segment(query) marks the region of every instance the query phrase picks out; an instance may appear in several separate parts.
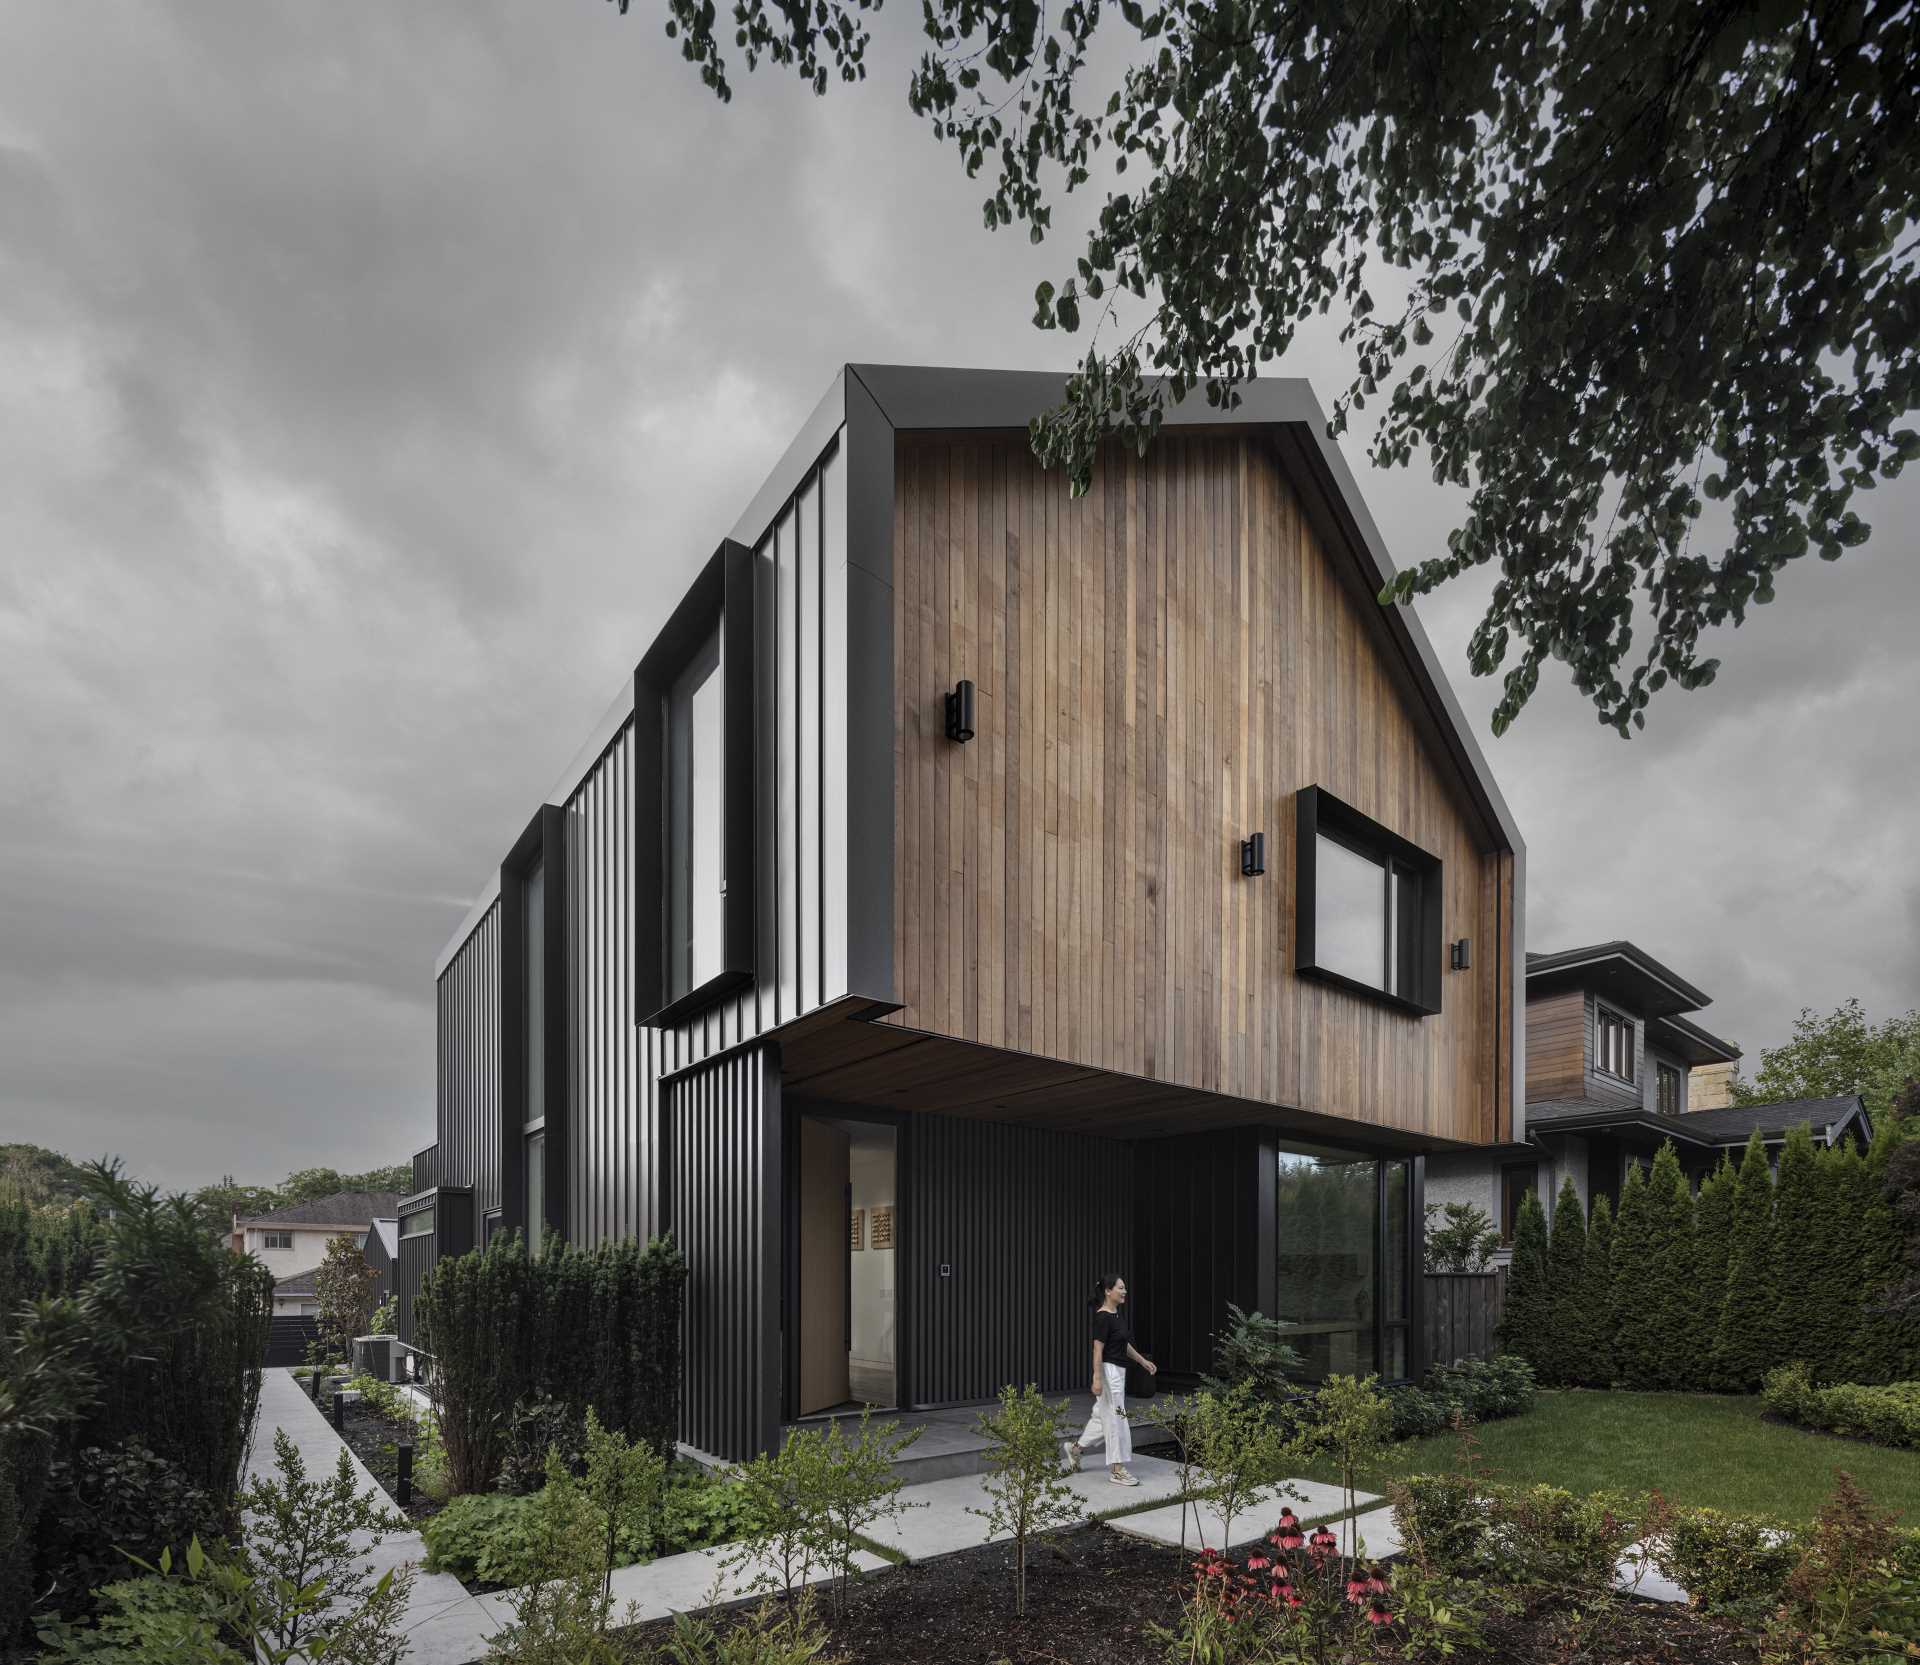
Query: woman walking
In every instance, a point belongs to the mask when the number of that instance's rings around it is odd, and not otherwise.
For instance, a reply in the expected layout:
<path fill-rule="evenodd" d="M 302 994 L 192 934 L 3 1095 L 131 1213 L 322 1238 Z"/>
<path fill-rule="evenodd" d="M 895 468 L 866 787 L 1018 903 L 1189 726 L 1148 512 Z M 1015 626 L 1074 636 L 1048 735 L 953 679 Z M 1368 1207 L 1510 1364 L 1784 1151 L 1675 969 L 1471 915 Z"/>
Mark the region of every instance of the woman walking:
<path fill-rule="evenodd" d="M 1062 1442 L 1068 1465 L 1077 1470 L 1086 1447 L 1104 1444 L 1112 1484 L 1132 1487 L 1140 1483 L 1125 1467 L 1133 1455 L 1125 1402 L 1126 1362 L 1132 1360 L 1153 1376 L 1158 1368 L 1133 1346 L 1133 1335 L 1125 1311 L 1128 1291 L 1119 1274 L 1102 1274 L 1088 1305 L 1092 1312 L 1092 1392 L 1096 1404 L 1080 1439 Z"/>

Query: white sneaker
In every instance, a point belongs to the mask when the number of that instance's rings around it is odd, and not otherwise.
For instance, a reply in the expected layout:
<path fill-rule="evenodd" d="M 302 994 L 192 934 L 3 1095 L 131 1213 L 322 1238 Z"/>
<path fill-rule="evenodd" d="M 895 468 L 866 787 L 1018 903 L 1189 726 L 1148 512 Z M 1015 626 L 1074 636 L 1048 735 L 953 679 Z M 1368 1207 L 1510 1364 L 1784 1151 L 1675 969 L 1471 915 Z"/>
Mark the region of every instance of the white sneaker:
<path fill-rule="evenodd" d="M 1082 1456 L 1082 1449 L 1078 1443 L 1072 1440 L 1062 1440 L 1062 1451 L 1066 1466 L 1071 1470 L 1078 1470 Z"/>
<path fill-rule="evenodd" d="M 1114 1484 L 1127 1487 L 1137 1487 L 1140 1483 L 1137 1478 L 1133 1476 L 1124 1468 L 1116 1467 L 1110 1471 L 1110 1481 Z"/>

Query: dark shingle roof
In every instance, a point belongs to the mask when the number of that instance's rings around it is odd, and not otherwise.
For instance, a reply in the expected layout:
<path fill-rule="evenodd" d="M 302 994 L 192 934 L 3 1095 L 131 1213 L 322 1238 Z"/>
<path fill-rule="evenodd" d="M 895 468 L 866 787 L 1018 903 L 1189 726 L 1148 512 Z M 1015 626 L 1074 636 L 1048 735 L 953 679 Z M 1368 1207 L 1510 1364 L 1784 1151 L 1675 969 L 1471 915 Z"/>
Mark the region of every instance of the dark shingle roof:
<path fill-rule="evenodd" d="M 1865 1131 L 1870 1134 L 1872 1125 L 1858 1094 L 1827 1098 L 1787 1100 L 1662 1116 L 1637 1105 L 1618 1105 L 1589 1100 L 1559 1100 L 1528 1103 L 1525 1111 L 1528 1128 L 1636 1125 L 1694 1144 L 1714 1146 L 1742 1145 L 1756 1128 L 1765 1137 L 1777 1137 L 1804 1123 L 1822 1136 L 1857 1114 Z"/>
<path fill-rule="evenodd" d="M 309 1296 L 317 1294 L 316 1280 L 318 1267 L 291 1275 L 275 1283 L 275 1293 L 279 1296 Z"/>
<path fill-rule="evenodd" d="M 242 1226 L 277 1225 L 335 1225 L 363 1231 L 369 1229 L 374 1218 L 395 1216 L 398 1212 L 399 1196 L 393 1192 L 347 1192 L 296 1204 L 257 1215 L 245 1216 L 239 1222 Z"/>

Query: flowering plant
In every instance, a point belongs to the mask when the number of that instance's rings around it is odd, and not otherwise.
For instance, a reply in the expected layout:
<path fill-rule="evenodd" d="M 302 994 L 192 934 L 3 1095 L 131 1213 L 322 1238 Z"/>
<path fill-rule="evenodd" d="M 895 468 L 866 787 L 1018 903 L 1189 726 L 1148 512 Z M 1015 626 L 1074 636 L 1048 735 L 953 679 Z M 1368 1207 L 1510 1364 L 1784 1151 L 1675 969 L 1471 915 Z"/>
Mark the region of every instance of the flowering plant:
<path fill-rule="evenodd" d="M 1323 1526 L 1309 1533 L 1288 1507 L 1265 1538 L 1239 1559 L 1214 1549 L 1203 1549 L 1196 1559 L 1180 1631 L 1166 1634 L 1170 1656 L 1184 1665 L 1222 1665 L 1231 1660 L 1255 1660 L 1264 1665 L 1329 1665 L 1376 1656 L 1394 1621 L 1388 1582 L 1379 1567 L 1340 1556 L 1337 1537 Z"/>

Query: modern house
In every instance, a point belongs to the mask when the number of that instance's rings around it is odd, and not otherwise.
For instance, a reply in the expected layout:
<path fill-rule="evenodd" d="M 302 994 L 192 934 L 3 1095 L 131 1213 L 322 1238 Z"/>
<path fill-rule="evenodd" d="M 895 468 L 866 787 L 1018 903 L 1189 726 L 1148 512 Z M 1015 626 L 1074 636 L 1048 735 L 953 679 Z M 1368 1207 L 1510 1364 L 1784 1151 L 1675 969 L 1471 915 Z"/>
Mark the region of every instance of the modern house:
<path fill-rule="evenodd" d="M 364 1259 L 376 1275 L 374 1298 L 376 1307 L 384 1304 L 394 1296 L 396 1271 L 398 1260 L 398 1216 L 374 1218 L 363 1246 Z"/>
<path fill-rule="evenodd" d="M 516 837 L 438 961 L 438 1125 L 399 1211 L 401 1334 L 432 1262 L 536 1222 L 578 1243 L 671 1230 L 689 1257 L 683 1440 L 730 1459 L 769 1447 L 785 1422 L 857 1404 L 922 1408 L 982 1401 L 1008 1382 L 1072 1389 L 1087 1375 L 1086 1297 L 1103 1270 L 1128 1276 L 1142 1345 L 1176 1378 L 1206 1368 L 1229 1301 L 1281 1316 L 1314 1371 L 1417 1369 L 1422 1175 L 1432 1153 L 1514 1144 L 1524 1065 L 1523 844 L 1413 613 L 1375 600 L 1393 568 L 1305 383 L 1261 380 L 1231 412 L 1188 401 L 1144 456 L 1113 446 L 1084 498 L 1032 460 L 1025 426 L 1064 392 L 1051 375 L 846 366 L 638 657 L 634 673 Z"/>
<path fill-rule="evenodd" d="M 1808 1125 L 1817 1144 L 1869 1143 L 1873 1128 L 1859 1096 L 1734 1106 L 1730 1089 L 1741 1055 L 1740 1047 L 1707 1031 L 1692 1016 L 1710 1004 L 1710 997 L 1631 942 L 1619 940 L 1559 952 L 1526 954 L 1526 1098 L 1523 1141 L 1485 1152 L 1436 1155 L 1427 1165 L 1427 1203 L 1466 1201 L 1485 1209 L 1510 1240 L 1520 1198 L 1533 1190 L 1549 1213 L 1564 1177 L 1571 1176 L 1586 1208 L 1601 1194 L 1615 1206 L 1629 1163 L 1648 1163 L 1668 1139 L 1695 1185 L 1729 1151 L 1737 1155 L 1756 1128 L 1775 1151 L 1794 1127 Z"/>
<path fill-rule="evenodd" d="M 234 1217 L 230 1242 L 233 1250 L 252 1254 L 262 1262 L 276 1277 L 276 1310 L 281 1310 L 280 1284 L 300 1274 L 316 1271 L 324 1259 L 329 1240 L 350 1235 L 363 1249 L 376 1217 L 395 1217 L 400 1199 L 393 1192 L 347 1192 L 282 1207 L 255 1215 Z M 286 1311 L 299 1311 L 296 1301 L 312 1301 L 310 1288 L 304 1295 L 296 1289 L 288 1289 Z"/>

